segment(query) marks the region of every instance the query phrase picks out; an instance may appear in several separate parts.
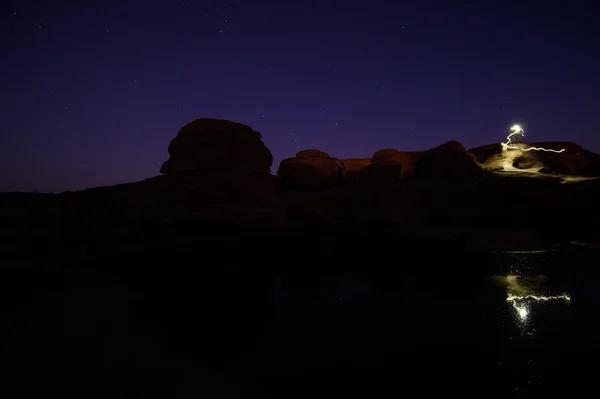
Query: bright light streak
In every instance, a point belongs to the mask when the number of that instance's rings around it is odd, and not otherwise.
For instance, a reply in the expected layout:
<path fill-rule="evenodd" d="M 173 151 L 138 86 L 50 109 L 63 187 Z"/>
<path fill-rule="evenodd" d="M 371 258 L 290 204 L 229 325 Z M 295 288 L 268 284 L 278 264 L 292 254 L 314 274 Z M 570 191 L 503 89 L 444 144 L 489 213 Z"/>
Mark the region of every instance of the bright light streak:
<path fill-rule="evenodd" d="M 565 151 L 565 149 L 557 150 L 535 147 L 523 148 L 512 145 L 512 138 L 517 135 L 525 136 L 524 131 L 520 125 L 515 125 L 510 128 L 511 132 L 506 138 L 506 142 L 501 143 L 503 149 L 522 150 L 520 151 L 526 152 L 534 150 L 537 151 L 543 151 L 548 152 L 561 153 Z"/>
<path fill-rule="evenodd" d="M 538 302 L 544 302 L 552 300 L 563 300 L 567 302 L 571 300 L 568 295 L 550 296 L 543 296 L 529 295 L 523 296 L 509 295 L 506 300 L 512 305 L 521 321 L 525 321 L 528 317 L 530 312 L 527 304 L 522 303 L 530 300 Z"/>

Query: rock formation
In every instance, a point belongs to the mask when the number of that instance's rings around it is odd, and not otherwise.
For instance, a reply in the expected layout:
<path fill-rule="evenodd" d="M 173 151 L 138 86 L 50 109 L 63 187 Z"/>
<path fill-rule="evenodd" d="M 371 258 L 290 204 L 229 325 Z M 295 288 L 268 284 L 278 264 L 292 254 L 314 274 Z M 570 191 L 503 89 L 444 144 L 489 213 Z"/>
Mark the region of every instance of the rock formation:
<path fill-rule="evenodd" d="M 208 171 L 212 172 L 221 171 L 238 171 L 245 173 L 268 174 L 274 158 L 271 153 L 261 140 L 261 134 L 255 131 L 249 126 L 225 120 L 206 118 L 200 118 L 189 123 L 181 128 L 175 138 L 169 143 L 168 150 L 170 157 L 162 166 L 160 172 L 164 174 L 171 174 L 192 171 Z"/>
<path fill-rule="evenodd" d="M 539 142 L 530 144 L 532 147 L 545 148 L 556 150 L 566 149 L 562 153 L 539 151 L 539 156 L 543 165 L 542 173 L 556 173 L 570 175 L 583 175 L 586 170 L 590 171 L 589 165 L 595 163 L 594 155 L 591 151 L 587 151 L 577 144 L 570 142 Z"/>
<path fill-rule="evenodd" d="M 476 161 L 476 157 L 466 151 L 463 145 L 455 141 L 450 141 L 445 143 L 424 152 L 415 164 L 415 169 L 414 176 L 422 178 L 463 178 L 484 177 L 490 175 L 480 167 Z"/>
<path fill-rule="evenodd" d="M 344 180 L 349 181 L 358 180 L 360 175 L 363 170 L 371 164 L 371 158 L 354 158 L 352 159 L 342 159 L 342 163 L 343 163 L 345 167 L 345 171 Z"/>
<path fill-rule="evenodd" d="M 245 125 L 224 120 L 204 118 L 193 121 L 181 128 L 168 147 L 170 157 L 163 165 L 160 171 L 165 175 L 145 181 L 145 187 L 156 192 L 163 203 L 160 207 L 163 217 L 178 219 L 194 217 L 199 218 L 265 222 L 279 224 L 285 221 L 284 214 L 270 177 L 269 173 L 273 158 L 271 153 L 262 141 L 260 133 Z M 157 215 L 155 208 L 152 214 Z M 165 206 L 165 202 L 172 205 Z"/>
<path fill-rule="evenodd" d="M 341 182 L 344 176 L 344 164 L 339 159 L 331 157 L 323 151 L 315 150 L 305 150 L 297 153 L 295 157 L 285 159 L 281 162 L 277 173 L 286 187 L 295 189 L 312 190 L 321 190 L 332 187 Z"/>
<path fill-rule="evenodd" d="M 388 182 L 394 182 L 400 178 L 403 170 L 403 166 L 409 162 L 408 157 L 406 153 L 402 153 L 396 149 L 383 149 L 375 152 L 372 157 L 371 162 L 367 167 L 363 169 L 360 175 L 360 181 L 383 183 Z"/>
<path fill-rule="evenodd" d="M 498 143 L 491 144 L 482 146 L 470 149 L 469 152 L 474 156 L 475 160 L 479 163 L 484 163 L 491 157 L 502 153 L 502 144 Z"/>
<path fill-rule="evenodd" d="M 538 142 L 530 144 L 522 143 L 515 144 L 522 149 L 503 149 L 501 144 L 493 144 L 474 148 L 469 151 L 483 168 L 490 171 L 510 171 L 514 169 L 521 170 L 527 170 L 548 174 L 572 175 L 576 176 L 593 177 L 600 176 L 600 156 L 572 142 Z M 554 151 L 526 150 L 532 147 L 549 149 Z M 559 153 L 555 152 L 563 149 L 566 151 Z"/>
<path fill-rule="evenodd" d="M 572 214 L 578 209 L 589 208 L 598 187 L 598 180 L 581 183 L 576 187 L 557 188 L 561 179 L 586 180 L 582 176 L 600 176 L 600 156 L 573 143 L 517 143 L 523 150 L 531 146 L 567 150 L 561 153 L 541 151 L 506 150 L 498 143 L 466 150 L 459 142 L 451 141 L 423 152 L 407 152 L 389 148 L 376 151 L 371 157 L 341 160 L 316 149 L 300 151 L 295 156 L 282 161 L 275 176 L 269 174 L 273 157 L 258 133 L 248 126 L 224 120 L 204 118 L 193 121 L 181 128 L 168 146 L 170 157 L 161 168 L 162 175 L 139 182 L 46 196 L 39 194 L 32 197 L 5 195 L 1 216 L 18 222 L 7 223 L 6 231 L 22 231 L 26 235 L 58 237 L 54 229 L 66 220 L 76 228 L 69 228 L 74 238 L 83 240 L 81 230 L 86 232 L 85 240 L 94 241 L 146 223 L 159 225 L 162 232 L 164 222 L 182 221 L 204 226 L 227 225 L 229 221 L 274 225 L 322 222 L 358 223 L 362 220 L 376 220 L 405 225 L 473 225 L 479 229 L 481 221 L 495 220 L 506 207 L 506 199 L 527 211 L 523 214 L 507 213 L 501 219 L 516 230 L 547 224 L 546 213 L 569 208 L 561 222 L 553 222 L 566 228 L 577 220 Z M 49 231 L 32 228 L 32 224 L 48 226 Z M 580 216 L 594 212 L 579 210 Z M 573 199 L 582 191 L 581 199 Z"/>

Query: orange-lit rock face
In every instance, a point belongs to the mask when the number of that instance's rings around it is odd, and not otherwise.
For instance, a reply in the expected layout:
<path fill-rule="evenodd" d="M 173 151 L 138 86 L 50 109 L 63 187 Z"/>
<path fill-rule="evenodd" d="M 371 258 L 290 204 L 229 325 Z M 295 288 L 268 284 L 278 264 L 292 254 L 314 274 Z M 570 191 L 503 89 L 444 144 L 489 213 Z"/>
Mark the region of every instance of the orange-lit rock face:
<path fill-rule="evenodd" d="M 469 152 L 474 158 L 478 163 L 483 163 L 487 161 L 490 157 L 498 155 L 502 153 L 502 145 L 499 143 L 490 144 L 470 149 Z"/>
<path fill-rule="evenodd" d="M 334 186 L 343 180 L 345 173 L 345 165 L 338 158 L 332 158 L 327 154 L 321 151 L 315 150 L 305 150 L 298 153 L 296 157 L 285 159 L 281 162 L 277 173 L 285 185 L 291 188 L 311 190 L 320 190 Z"/>
<path fill-rule="evenodd" d="M 402 178 L 410 176 L 414 171 L 415 163 L 421 156 L 422 152 L 410 152 L 386 149 L 377 151 L 373 156 L 372 161 L 372 165 L 396 165 L 401 164 L 402 168 L 399 176 Z"/>
<path fill-rule="evenodd" d="M 355 158 L 353 159 L 343 159 L 342 161 L 345 167 L 344 180 L 354 180 L 358 179 L 360 174 L 365 168 L 371 164 L 371 158 Z"/>
<path fill-rule="evenodd" d="M 357 179 L 362 171 L 373 164 L 373 169 L 376 167 L 389 167 L 395 165 L 401 165 L 401 169 L 399 173 L 399 178 L 404 178 L 410 176 L 414 171 L 415 162 L 422 156 L 422 152 L 408 151 L 401 151 L 394 149 L 383 149 L 378 151 L 370 158 L 343 159 L 342 161 L 346 168 L 346 174 L 345 179 L 350 180 Z"/>

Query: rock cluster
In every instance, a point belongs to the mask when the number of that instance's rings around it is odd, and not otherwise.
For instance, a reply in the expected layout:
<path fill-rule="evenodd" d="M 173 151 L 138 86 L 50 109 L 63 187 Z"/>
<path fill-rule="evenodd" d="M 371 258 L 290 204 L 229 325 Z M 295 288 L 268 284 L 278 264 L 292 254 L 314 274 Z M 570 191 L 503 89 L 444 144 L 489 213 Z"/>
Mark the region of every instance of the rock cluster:
<path fill-rule="evenodd" d="M 414 173 L 415 177 L 437 178 L 463 178 L 484 177 L 490 174 L 481 168 L 477 163 L 472 155 L 466 151 L 463 145 L 456 141 L 450 141 L 445 143 L 424 152 L 421 157 L 416 163 Z"/>
<path fill-rule="evenodd" d="M 375 152 L 372 157 L 369 165 L 363 169 L 360 175 L 360 179 L 367 182 L 376 182 L 381 183 L 397 181 L 401 176 L 405 165 L 411 162 L 407 153 L 403 153 L 396 149 L 383 149 Z"/>
<path fill-rule="evenodd" d="M 586 176 L 600 176 L 600 156 L 573 143 L 561 142 L 516 144 L 524 149 L 532 146 L 565 151 L 560 153 L 543 151 L 504 150 L 501 144 L 493 144 L 466 150 L 460 142 L 451 141 L 422 152 L 409 152 L 391 148 L 376 151 L 370 158 L 339 159 L 317 149 L 300 151 L 294 157 L 282 160 L 275 176 L 270 174 L 273 156 L 262 140 L 260 133 L 243 124 L 219 119 L 203 118 L 192 121 L 181 128 L 168 147 L 170 158 L 160 167 L 162 175 L 139 182 L 57 195 L 32 208 L 23 201 L 12 201 L 3 214 L 12 217 L 22 214 L 32 218 L 42 212 L 49 222 L 66 213 L 78 223 L 97 226 L 93 230 L 98 237 L 104 235 L 98 225 L 127 224 L 131 221 L 229 221 L 280 225 L 292 221 L 342 221 L 346 223 L 366 219 L 375 219 L 410 224 L 421 223 L 426 220 L 449 224 L 466 223 L 467 219 L 478 222 L 499 214 L 505 205 L 506 192 L 530 192 L 529 188 L 536 186 L 536 193 L 544 193 L 543 198 L 554 198 L 558 202 L 554 206 L 565 204 L 570 197 L 560 198 L 551 192 L 565 175 Z M 527 216 L 533 220 L 544 220 L 542 208 L 527 209 Z M 508 213 L 502 217 L 517 227 L 524 220 L 524 216 Z M 538 196 L 532 194 L 523 204 L 540 203 Z M 460 207 L 465 207 L 465 215 L 455 211 Z M 489 199 L 490 205 L 483 205 L 483 198 Z M 500 174 L 512 179 L 501 179 Z"/>
<path fill-rule="evenodd" d="M 279 224 L 285 221 L 284 213 L 269 174 L 273 158 L 271 153 L 262 141 L 260 133 L 245 125 L 224 120 L 208 118 L 202 118 L 193 121 L 181 128 L 168 147 L 170 157 L 159 170 L 165 175 L 150 180 L 149 184 L 160 192 L 163 200 L 173 204 L 166 208 L 171 216 L 176 219 L 193 217 L 211 219 L 225 219 L 274 223 Z"/>
<path fill-rule="evenodd" d="M 343 180 L 345 172 L 345 166 L 339 159 L 330 157 L 327 153 L 317 150 L 305 150 L 297 153 L 295 157 L 285 159 L 281 162 L 277 173 L 284 183 L 286 187 L 294 189 L 311 190 L 320 190 L 332 187 L 339 183 Z"/>
<path fill-rule="evenodd" d="M 504 150 L 500 144 L 494 144 L 473 148 L 468 151 L 484 169 L 495 171 L 507 171 L 507 166 L 522 170 L 528 169 L 547 174 L 557 174 L 590 177 L 600 177 L 600 156 L 572 142 L 537 142 L 532 144 L 518 143 L 523 149 Z M 531 147 L 548 149 L 555 151 L 526 150 Z M 563 149 L 566 151 L 560 152 L 555 152 Z"/>
<path fill-rule="evenodd" d="M 281 162 L 278 172 L 278 176 L 287 188 L 310 190 L 321 190 L 333 187 L 344 181 L 357 181 L 372 184 L 385 184 L 394 182 L 404 178 L 413 177 L 438 179 L 484 177 L 490 175 L 476 161 L 477 157 L 466 151 L 462 144 L 455 141 L 451 141 L 424 152 L 404 152 L 397 149 L 384 149 L 376 151 L 371 158 L 351 159 L 341 159 L 334 158 L 321 151 L 315 150 L 300 151 L 295 157 L 286 159 Z"/>

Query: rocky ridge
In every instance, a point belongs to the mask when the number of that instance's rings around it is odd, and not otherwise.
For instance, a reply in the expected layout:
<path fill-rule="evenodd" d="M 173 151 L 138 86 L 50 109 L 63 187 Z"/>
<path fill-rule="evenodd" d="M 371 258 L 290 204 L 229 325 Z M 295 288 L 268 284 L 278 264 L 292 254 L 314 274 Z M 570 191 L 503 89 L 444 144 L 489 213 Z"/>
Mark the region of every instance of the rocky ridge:
<path fill-rule="evenodd" d="M 16 231 L 33 231 L 31 226 L 43 226 L 34 234 L 47 235 L 65 225 L 78 225 L 86 236 L 98 238 L 122 233 L 137 224 L 186 222 L 225 226 L 293 227 L 325 224 L 350 227 L 372 222 L 393 224 L 396 228 L 414 231 L 452 231 L 464 238 L 477 231 L 496 236 L 498 232 L 525 231 L 552 236 L 592 239 L 598 236 L 592 224 L 600 221 L 595 203 L 600 187 L 595 177 L 600 176 L 600 156 L 573 143 L 531 143 L 533 147 L 566 148 L 566 152 L 523 151 L 530 146 L 522 142 L 523 150 L 504 150 L 499 143 L 468 149 L 454 140 L 423 152 L 406 152 L 391 148 L 377 151 L 368 159 L 340 159 L 318 150 L 304 150 L 281 162 L 275 175 L 270 174 L 273 158 L 258 132 L 244 124 L 202 117 L 181 128 L 168 146 L 170 158 L 161 167 L 161 175 L 138 182 L 53 195 L 45 194 L 5 193 L 0 196 L 7 237 L 17 237 Z M 570 180 L 584 180 L 577 183 L 560 184 Z"/>

